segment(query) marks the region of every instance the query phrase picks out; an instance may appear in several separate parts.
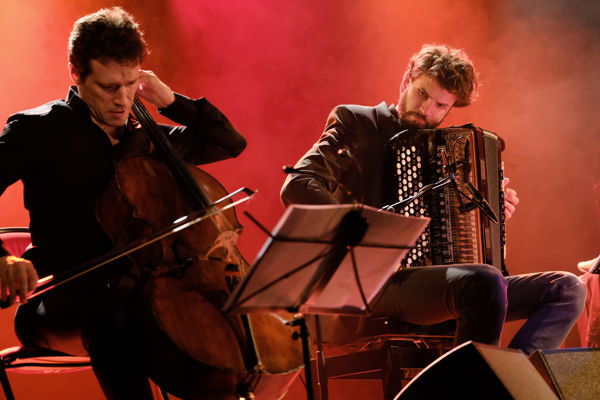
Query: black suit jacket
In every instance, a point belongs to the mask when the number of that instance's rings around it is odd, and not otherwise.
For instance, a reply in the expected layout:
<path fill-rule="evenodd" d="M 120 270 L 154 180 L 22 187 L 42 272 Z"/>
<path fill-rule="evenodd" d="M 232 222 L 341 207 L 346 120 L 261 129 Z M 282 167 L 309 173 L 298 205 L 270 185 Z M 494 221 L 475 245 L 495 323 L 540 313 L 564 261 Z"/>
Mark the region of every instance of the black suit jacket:
<path fill-rule="evenodd" d="M 401 129 L 395 107 L 382 103 L 374 107 L 355 105 L 340 105 L 333 109 L 329 116 L 324 132 L 319 139 L 312 147 L 295 165 L 296 172 L 289 175 L 281 189 L 281 197 L 285 206 L 295 203 L 306 204 L 328 204 L 360 202 L 377 208 L 388 204 L 390 185 L 386 181 L 391 171 L 385 166 L 385 143 Z"/>

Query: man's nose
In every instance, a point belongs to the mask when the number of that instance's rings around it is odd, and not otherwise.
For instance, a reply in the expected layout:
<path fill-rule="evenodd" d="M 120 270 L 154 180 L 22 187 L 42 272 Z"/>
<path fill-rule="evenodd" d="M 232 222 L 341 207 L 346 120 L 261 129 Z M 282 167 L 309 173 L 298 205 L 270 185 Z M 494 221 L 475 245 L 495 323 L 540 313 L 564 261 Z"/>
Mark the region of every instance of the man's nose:
<path fill-rule="evenodd" d="M 116 92 L 114 98 L 114 102 L 119 105 L 123 105 L 127 103 L 128 95 L 128 94 L 127 90 L 125 86 L 121 86 Z"/>
<path fill-rule="evenodd" d="M 430 98 L 426 99 L 420 104 L 419 110 L 420 111 L 422 115 L 426 115 L 428 111 L 432 104 L 432 99 Z"/>

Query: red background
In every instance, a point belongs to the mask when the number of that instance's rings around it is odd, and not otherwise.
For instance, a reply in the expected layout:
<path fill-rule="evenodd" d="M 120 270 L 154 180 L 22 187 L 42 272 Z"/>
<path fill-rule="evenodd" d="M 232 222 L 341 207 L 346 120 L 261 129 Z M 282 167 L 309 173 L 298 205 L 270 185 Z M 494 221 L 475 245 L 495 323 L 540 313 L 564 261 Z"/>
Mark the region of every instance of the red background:
<path fill-rule="evenodd" d="M 599 144 L 600 88 L 597 77 L 600 54 L 597 47 L 600 6 L 591 0 L 538 0 L 474 1 L 432 0 L 417 2 L 385 0 L 259 0 L 199 1 L 187 0 L 139 1 L 63 0 L 51 1 L 26 0 L 0 2 L 1 73 L 0 120 L 5 121 L 10 114 L 66 96 L 68 84 L 66 43 L 74 20 L 101 7 L 120 5 L 135 15 L 145 31 L 152 51 L 143 66 L 156 72 L 173 90 L 195 97 L 205 96 L 222 109 L 249 141 L 248 149 L 238 158 L 206 167 L 230 190 L 243 185 L 260 191 L 253 200 L 239 209 L 248 211 L 271 229 L 283 212 L 278 193 L 284 177 L 280 166 L 294 163 L 319 136 L 330 108 L 341 103 L 374 105 L 382 101 L 395 104 L 402 75 L 410 55 L 427 42 L 445 43 L 466 50 L 478 68 L 482 84 L 478 100 L 470 107 L 452 111 L 445 124 L 472 123 L 502 135 L 509 145 L 503 156 L 507 173 L 522 202 L 508 226 L 508 265 L 512 274 L 557 269 L 576 272 L 575 262 L 595 257 L 600 250 L 591 186 L 600 180 Z M 91 372 L 58 377 L 12 376 L 18 398 L 102 398 Z M 29 222 L 22 204 L 21 185 L 16 183 L 0 197 L 0 226 L 23 226 Z M 239 244 L 247 259 L 252 260 L 266 237 L 244 216 L 240 218 L 247 229 Z M 1 312 L 0 348 L 17 343 L 12 330 L 13 309 Z M 355 398 L 368 398 L 381 389 L 376 385 L 342 388 L 332 386 L 332 397 L 348 394 Z M 287 399 L 305 398 L 298 384 Z M 514 331 L 513 325 L 507 326 L 505 338 Z M 578 346 L 573 336 L 566 345 Z"/>

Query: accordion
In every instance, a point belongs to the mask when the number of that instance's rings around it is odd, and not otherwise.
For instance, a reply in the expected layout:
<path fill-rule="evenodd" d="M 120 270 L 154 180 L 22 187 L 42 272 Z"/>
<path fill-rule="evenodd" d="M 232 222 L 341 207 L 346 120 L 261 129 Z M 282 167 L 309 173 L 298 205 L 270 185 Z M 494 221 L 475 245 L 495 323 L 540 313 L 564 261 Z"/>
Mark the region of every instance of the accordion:
<path fill-rule="evenodd" d="M 393 210 L 407 216 L 425 216 L 431 218 L 430 224 L 404 259 L 402 267 L 464 263 L 485 263 L 500 269 L 504 275 L 508 275 L 504 264 L 505 240 L 504 198 L 502 188 L 503 172 L 500 154 L 504 147 L 503 141 L 495 134 L 470 125 L 440 129 L 403 130 L 387 142 L 386 156 L 389 171 L 393 171 L 391 191 L 389 188 L 390 204 L 401 204 Z M 474 198 L 478 198 L 481 206 L 481 195 L 493 212 L 499 221 L 495 222 L 477 207 Z M 414 199 L 407 204 L 401 200 Z"/>

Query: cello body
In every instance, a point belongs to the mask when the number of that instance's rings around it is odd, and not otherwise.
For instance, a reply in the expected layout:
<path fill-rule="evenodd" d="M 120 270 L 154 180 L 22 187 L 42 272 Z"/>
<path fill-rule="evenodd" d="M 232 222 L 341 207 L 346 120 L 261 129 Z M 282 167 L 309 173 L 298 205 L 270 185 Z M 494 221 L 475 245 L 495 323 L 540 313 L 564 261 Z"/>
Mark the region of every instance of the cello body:
<path fill-rule="evenodd" d="M 172 394 L 187 399 L 234 399 L 254 394 L 257 399 L 275 399 L 280 397 L 303 366 L 300 341 L 291 339 L 295 329 L 288 326 L 276 314 L 260 314 L 245 316 L 223 314 L 220 310 L 235 285 L 244 275 L 248 265 L 234 245 L 241 228 L 233 207 L 132 254 L 132 270 L 127 272 L 136 278 L 139 293 L 135 306 L 143 323 L 145 344 L 151 353 L 148 364 L 150 377 Z M 175 178 L 164 163 L 148 155 L 132 155 L 122 159 L 116 167 L 115 178 L 106 189 L 97 206 L 98 221 L 116 246 L 150 234 L 195 211 L 189 201 L 182 195 Z M 228 193 L 220 183 L 207 173 L 191 165 L 185 166 L 211 203 Z"/>

